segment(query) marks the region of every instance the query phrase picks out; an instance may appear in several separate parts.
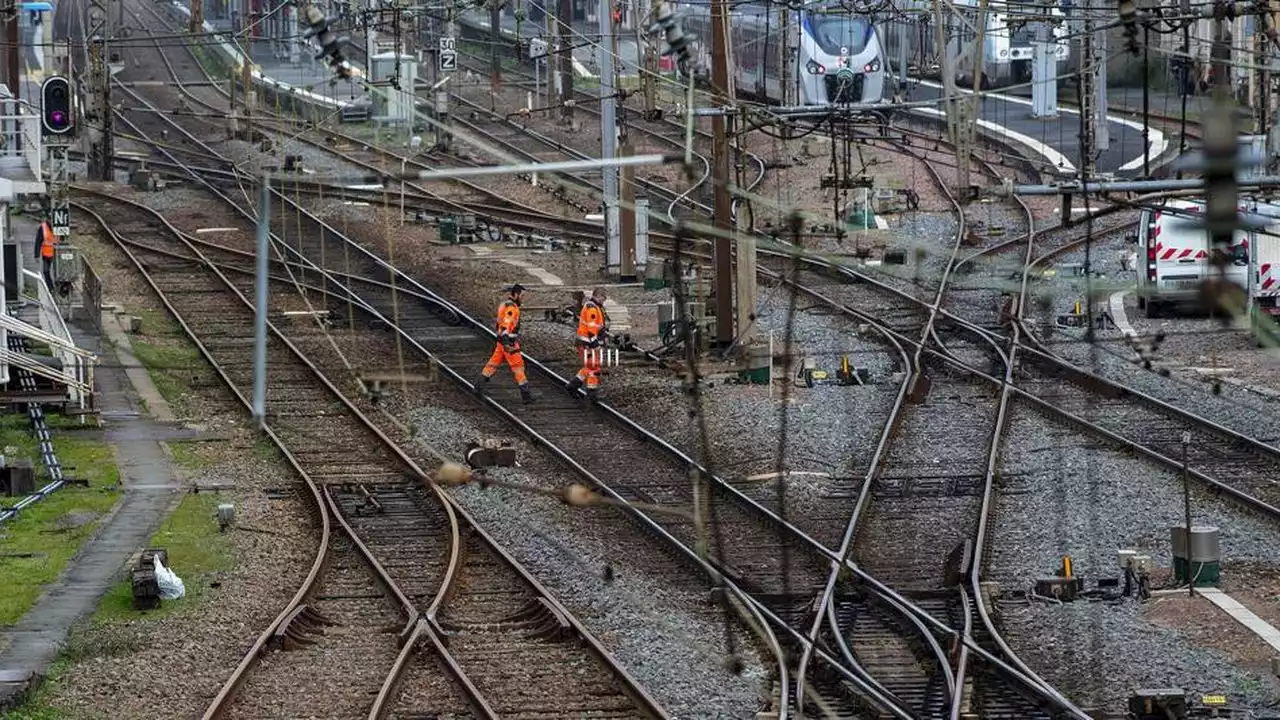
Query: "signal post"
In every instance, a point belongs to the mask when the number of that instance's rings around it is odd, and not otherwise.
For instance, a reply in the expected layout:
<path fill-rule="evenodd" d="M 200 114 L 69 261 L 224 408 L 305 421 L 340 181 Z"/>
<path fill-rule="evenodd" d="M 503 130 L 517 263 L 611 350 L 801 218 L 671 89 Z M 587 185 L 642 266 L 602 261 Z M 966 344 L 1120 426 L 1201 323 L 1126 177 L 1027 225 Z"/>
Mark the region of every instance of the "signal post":
<path fill-rule="evenodd" d="M 71 85 L 67 78 L 62 76 L 50 76 L 41 84 L 41 133 L 49 153 L 47 176 L 49 221 L 55 236 L 65 237 L 70 235 L 70 220 L 68 170 L 68 151 L 75 132 Z"/>

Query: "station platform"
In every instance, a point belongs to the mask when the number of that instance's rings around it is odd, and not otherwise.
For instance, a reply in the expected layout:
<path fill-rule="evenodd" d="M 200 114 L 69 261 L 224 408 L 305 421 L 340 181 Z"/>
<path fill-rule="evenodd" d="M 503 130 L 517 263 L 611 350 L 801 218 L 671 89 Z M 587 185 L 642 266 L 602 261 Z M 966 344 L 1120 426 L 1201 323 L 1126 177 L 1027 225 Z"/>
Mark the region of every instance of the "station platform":
<path fill-rule="evenodd" d="M 598 52 L 592 43 L 600 36 L 597 23 L 580 21 L 573 24 L 574 38 L 573 60 L 577 77 L 598 77 L 599 61 Z M 622 77 L 638 75 L 639 49 L 634 29 L 623 28 L 618 31 L 618 72 Z M 460 14 L 459 23 L 468 28 L 485 32 L 491 31 L 488 10 L 468 10 Z M 548 35 L 543 24 L 526 20 L 520 27 L 520 37 L 526 39 L 538 38 L 547 39 Z M 517 23 L 513 15 L 504 12 L 500 17 L 502 35 L 516 38 Z"/>
<path fill-rule="evenodd" d="M 1031 99 L 1013 93 L 985 92 L 983 96 L 980 112 L 979 131 L 988 136 L 1026 149 L 1043 160 L 1045 173 L 1054 172 L 1065 177 L 1077 174 L 1080 163 L 1080 118 L 1078 110 L 1060 107 L 1056 117 L 1038 118 L 1031 116 Z M 1108 116 L 1109 148 L 1097 157 L 1098 173 L 1110 173 L 1120 177 L 1139 177 L 1143 172 L 1144 156 L 1149 155 L 1152 169 L 1168 161 L 1178 145 L 1178 139 L 1154 126 L 1149 130 L 1149 143 L 1144 146 L 1140 113 L 1112 111 Z M 905 98 L 910 101 L 942 99 L 943 93 L 941 84 L 915 80 Z M 1169 113 L 1171 106 L 1180 108 L 1181 97 L 1158 93 L 1157 101 L 1152 103 L 1151 112 Z M 1132 107 L 1129 96 L 1136 93 L 1139 105 L 1142 91 L 1129 89 L 1115 96 L 1125 98 L 1124 107 Z M 1193 103 L 1197 111 L 1207 98 L 1193 97 L 1189 99 L 1189 116 Z M 941 111 L 927 108 L 918 113 L 941 118 Z M 1177 105 L 1170 103 L 1176 97 Z"/>

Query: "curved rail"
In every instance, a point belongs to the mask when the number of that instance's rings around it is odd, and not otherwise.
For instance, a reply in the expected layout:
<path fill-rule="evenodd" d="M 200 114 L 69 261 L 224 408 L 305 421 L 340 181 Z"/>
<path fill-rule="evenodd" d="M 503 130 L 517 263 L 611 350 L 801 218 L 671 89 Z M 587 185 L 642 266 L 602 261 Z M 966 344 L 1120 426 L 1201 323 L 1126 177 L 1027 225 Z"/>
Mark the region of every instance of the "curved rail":
<path fill-rule="evenodd" d="M 641 706 L 649 709 L 650 713 L 658 717 L 665 717 L 665 713 L 657 705 L 626 671 L 622 669 L 593 637 L 546 590 L 539 582 L 525 571 L 472 522 L 478 533 L 485 537 L 492 550 L 520 574 L 521 578 L 549 602 L 561 615 L 569 620 L 580 637 L 584 639 L 591 651 L 604 660 Z M 273 324 L 269 324 L 273 334 L 284 343 L 323 380 L 325 384 L 360 421 L 407 467 L 421 480 L 426 481 L 427 475 L 399 447 L 362 413 L 305 358 L 296 347 L 280 334 Z M 193 254 L 202 259 L 204 265 L 213 270 L 228 287 L 233 290 L 249 308 L 253 306 L 217 268 L 192 245 L 188 244 L 188 248 Z M 472 520 L 451 498 L 433 486 L 437 497 L 447 508 L 447 514 L 455 523 L 457 514 Z M 418 617 L 417 611 L 392 582 L 388 584 L 398 600 L 409 608 L 410 626 L 416 625 Z M 192 172 L 194 178 L 240 213 L 244 214 L 244 210 L 229 198 L 215 189 Z M 371 561 L 382 579 L 390 579 L 375 559 L 370 556 L 357 538 L 352 534 L 353 539 Z M 447 594 L 452 574 L 446 580 L 429 610 L 437 610 L 441 600 Z M 477 702 L 481 699 L 477 692 L 471 692 L 475 686 L 470 686 L 464 675 L 457 675 L 458 681 Z M 451 572 L 457 568 L 457 546 L 451 551 L 449 567 Z M 157 148 L 176 164 L 182 164 L 162 147 Z M 239 675 L 227 684 L 237 686 L 243 677 Z M 146 100 L 135 94 L 136 98 L 151 108 Z M 450 534 L 457 538 L 456 524 Z M 132 126 L 131 122 L 122 114 L 121 119 Z M 165 226 L 177 232 L 168 222 L 164 221 Z M 181 131 L 182 127 L 170 122 Z"/>

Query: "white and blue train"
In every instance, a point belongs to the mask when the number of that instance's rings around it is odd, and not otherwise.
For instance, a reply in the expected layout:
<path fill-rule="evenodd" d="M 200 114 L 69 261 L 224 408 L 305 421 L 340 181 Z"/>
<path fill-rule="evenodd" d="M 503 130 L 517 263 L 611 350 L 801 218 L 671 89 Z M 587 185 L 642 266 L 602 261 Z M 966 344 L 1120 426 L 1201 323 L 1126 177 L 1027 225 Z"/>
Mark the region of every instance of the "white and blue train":
<path fill-rule="evenodd" d="M 975 59 L 981 55 L 982 69 L 979 82 L 983 88 L 999 87 L 1031 81 L 1036 23 L 1022 22 L 1030 17 L 1026 4 L 1016 7 L 1006 2 L 988 2 L 982 48 L 976 48 L 976 29 L 978 22 L 978 0 L 954 0 L 955 13 L 945 13 L 949 23 L 947 51 L 954 60 L 957 84 L 967 87 L 973 84 Z M 877 22 L 885 52 L 886 64 L 901 75 L 904 64 L 920 77 L 940 78 L 941 60 L 938 55 L 934 35 L 933 0 L 894 0 L 892 10 L 881 14 Z M 1051 48 L 1059 77 L 1066 73 L 1070 52 L 1066 23 L 1058 22 L 1051 30 Z M 1047 10 L 1052 16 L 1063 18 L 1063 11 L 1055 5 Z"/>
<path fill-rule="evenodd" d="M 734 4 L 729 24 L 735 87 L 739 94 L 776 102 L 804 105 L 880 102 L 892 94 L 882 46 L 874 21 L 867 15 L 854 13 L 838 2 L 806 3 L 801 9 L 780 11 L 777 4 L 771 10 L 762 5 Z M 691 38 L 692 66 L 680 70 L 710 78 L 712 63 L 712 27 L 709 2 L 679 5 L 685 33 Z M 783 78 L 783 42 L 795 49 Z"/>

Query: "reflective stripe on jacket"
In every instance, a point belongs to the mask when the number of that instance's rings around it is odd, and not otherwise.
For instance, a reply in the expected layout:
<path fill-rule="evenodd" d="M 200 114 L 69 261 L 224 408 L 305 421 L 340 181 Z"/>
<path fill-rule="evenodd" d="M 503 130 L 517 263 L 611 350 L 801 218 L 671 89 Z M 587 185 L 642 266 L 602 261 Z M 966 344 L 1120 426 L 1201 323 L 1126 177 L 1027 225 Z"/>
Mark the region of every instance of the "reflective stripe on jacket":
<path fill-rule="evenodd" d="M 586 343 L 594 341 L 597 337 L 606 328 L 606 318 L 603 308 L 593 300 L 584 301 L 579 317 L 579 324 L 577 332 L 577 341 Z"/>
<path fill-rule="evenodd" d="M 518 339 L 520 327 L 520 309 L 518 303 L 508 299 L 499 306 L 497 313 L 496 329 L 499 338 Z"/>

